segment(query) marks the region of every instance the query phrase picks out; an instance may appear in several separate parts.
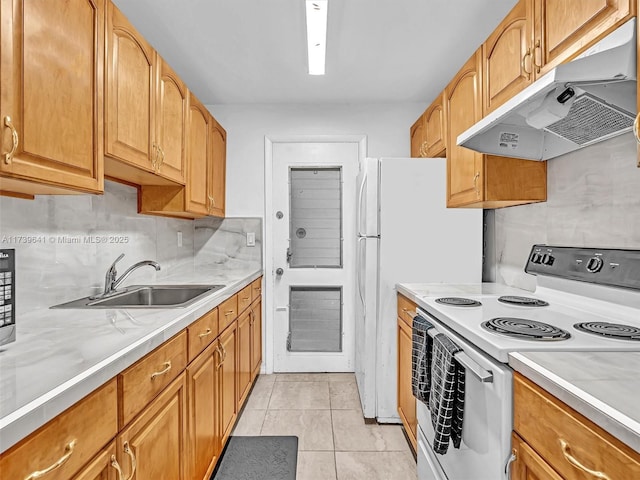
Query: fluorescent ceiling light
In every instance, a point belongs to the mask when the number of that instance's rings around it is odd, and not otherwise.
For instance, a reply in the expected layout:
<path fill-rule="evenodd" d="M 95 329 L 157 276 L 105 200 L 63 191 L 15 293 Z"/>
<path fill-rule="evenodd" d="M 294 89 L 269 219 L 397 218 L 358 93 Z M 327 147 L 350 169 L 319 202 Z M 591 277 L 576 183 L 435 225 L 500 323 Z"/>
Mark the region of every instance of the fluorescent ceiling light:
<path fill-rule="evenodd" d="M 328 0 L 305 0 L 308 54 L 308 70 L 310 75 L 325 75 L 326 40 Z"/>

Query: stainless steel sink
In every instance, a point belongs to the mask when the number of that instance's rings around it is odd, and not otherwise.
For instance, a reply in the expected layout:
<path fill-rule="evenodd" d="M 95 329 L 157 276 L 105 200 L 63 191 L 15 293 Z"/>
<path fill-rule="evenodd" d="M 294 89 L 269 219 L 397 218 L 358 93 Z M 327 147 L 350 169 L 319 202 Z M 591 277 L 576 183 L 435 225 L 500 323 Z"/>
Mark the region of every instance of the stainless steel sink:
<path fill-rule="evenodd" d="M 103 298 L 87 297 L 70 302 L 57 305 L 50 308 L 168 308 L 185 307 L 206 295 L 224 287 L 225 285 L 140 285 L 128 287 L 121 292 Z"/>

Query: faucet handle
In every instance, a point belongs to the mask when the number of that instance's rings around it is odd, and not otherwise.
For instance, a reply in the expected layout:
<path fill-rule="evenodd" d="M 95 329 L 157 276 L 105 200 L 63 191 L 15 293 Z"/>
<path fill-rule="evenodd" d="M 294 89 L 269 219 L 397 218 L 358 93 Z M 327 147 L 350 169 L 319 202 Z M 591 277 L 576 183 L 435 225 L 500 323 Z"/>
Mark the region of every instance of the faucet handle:
<path fill-rule="evenodd" d="M 115 273 L 115 267 L 116 263 L 120 261 L 125 256 L 124 252 L 117 257 L 117 258 L 111 265 L 108 270 L 109 272 L 114 271 Z"/>

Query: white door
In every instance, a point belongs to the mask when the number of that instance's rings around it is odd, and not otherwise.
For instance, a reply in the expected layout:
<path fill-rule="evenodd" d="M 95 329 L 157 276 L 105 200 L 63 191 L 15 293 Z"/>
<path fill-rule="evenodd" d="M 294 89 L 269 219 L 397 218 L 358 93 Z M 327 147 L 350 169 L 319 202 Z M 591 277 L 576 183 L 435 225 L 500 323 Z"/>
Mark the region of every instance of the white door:
<path fill-rule="evenodd" d="M 356 177 L 361 146 L 359 142 L 283 142 L 272 144 L 272 211 L 267 212 L 272 229 L 273 332 L 274 372 L 353 372 L 354 356 L 355 232 Z"/>

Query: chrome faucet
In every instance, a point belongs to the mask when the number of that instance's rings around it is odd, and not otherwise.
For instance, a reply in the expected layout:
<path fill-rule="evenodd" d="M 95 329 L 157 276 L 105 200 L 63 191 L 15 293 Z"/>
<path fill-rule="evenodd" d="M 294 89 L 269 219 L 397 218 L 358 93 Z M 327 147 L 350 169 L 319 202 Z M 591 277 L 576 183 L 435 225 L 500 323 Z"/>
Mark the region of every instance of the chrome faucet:
<path fill-rule="evenodd" d="M 155 261 L 147 260 L 141 261 L 131 266 L 117 279 L 116 263 L 122 259 L 125 255 L 121 254 L 112 264 L 107 271 L 105 277 L 105 282 L 104 291 L 101 297 L 112 295 L 116 292 L 117 287 L 136 269 L 147 265 L 154 267 L 156 271 L 160 271 L 161 269 L 160 265 Z"/>

